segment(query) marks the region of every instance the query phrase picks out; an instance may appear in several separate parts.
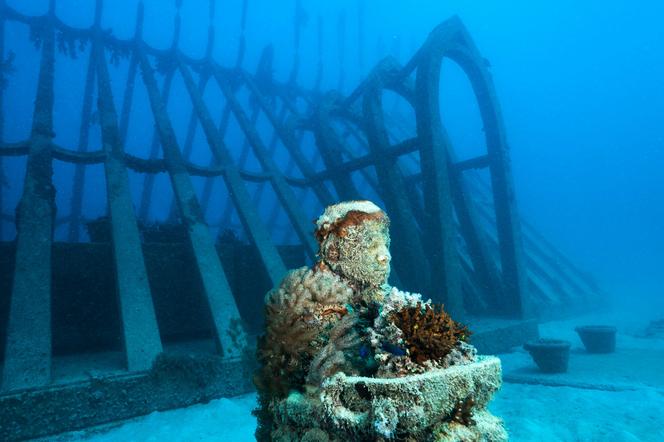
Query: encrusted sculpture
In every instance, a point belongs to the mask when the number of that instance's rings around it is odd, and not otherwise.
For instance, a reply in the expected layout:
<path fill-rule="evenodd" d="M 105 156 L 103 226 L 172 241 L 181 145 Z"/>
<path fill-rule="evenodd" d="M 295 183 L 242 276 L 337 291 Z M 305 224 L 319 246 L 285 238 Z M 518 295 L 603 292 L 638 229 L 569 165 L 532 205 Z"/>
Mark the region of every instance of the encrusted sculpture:
<path fill-rule="evenodd" d="M 258 355 L 260 367 L 255 376 L 259 397 L 257 440 L 263 441 L 305 441 L 390 440 L 435 441 L 508 440 L 501 421 L 486 410 L 486 406 L 501 384 L 501 368 L 498 358 L 478 356 L 468 341 L 470 333 L 466 327 L 455 321 L 441 308 L 421 299 L 420 295 L 401 291 L 387 284 L 390 271 L 389 219 L 381 209 L 369 201 L 349 201 L 328 207 L 316 222 L 316 235 L 319 245 L 319 259 L 313 268 L 302 268 L 289 272 L 280 285 L 266 296 L 266 333 L 259 342 Z"/>

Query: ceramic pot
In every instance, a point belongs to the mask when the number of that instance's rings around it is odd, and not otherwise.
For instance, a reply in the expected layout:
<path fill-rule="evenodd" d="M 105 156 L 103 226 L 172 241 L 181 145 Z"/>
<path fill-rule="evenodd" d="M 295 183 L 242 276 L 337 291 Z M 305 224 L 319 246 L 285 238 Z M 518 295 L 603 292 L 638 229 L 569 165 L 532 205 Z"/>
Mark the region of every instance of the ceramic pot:
<path fill-rule="evenodd" d="M 590 353 L 611 353 L 615 351 L 616 333 L 616 328 L 612 326 L 606 326 L 590 325 L 588 326 L 584 326 L 576 327 L 575 330 L 579 335 L 586 349 Z"/>
<path fill-rule="evenodd" d="M 553 339 L 540 339 L 527 342 L 524 347 L 529 353 L 542 372 L 549 373 L 559 373 L 566 372 L 568 368 L 569 354 L 571 344 L 569 341 Z"/>

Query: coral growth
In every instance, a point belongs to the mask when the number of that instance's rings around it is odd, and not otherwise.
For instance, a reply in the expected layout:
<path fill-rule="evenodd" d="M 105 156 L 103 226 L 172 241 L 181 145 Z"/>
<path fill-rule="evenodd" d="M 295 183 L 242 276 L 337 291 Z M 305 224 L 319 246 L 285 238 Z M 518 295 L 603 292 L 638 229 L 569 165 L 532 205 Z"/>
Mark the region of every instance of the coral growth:
<path fill-rule="evenodd" d="M 447 339 L 438 342 L 435 335 L 442 331 L 435 328 L 437 322 L 419 324 L 401 325 L 404 329 L 400 328 L 398 319 L 404 316 L 407 312 L 435 310 L 435 306 L 429 301 L 424 302 L 419 294 L 413 294 L 392 288 L 381 305 L 380 312 L 376 318 L 369 333 L 371 344 L 375 352 L 375 358 L 378 364 L 377 375 L 383 377 L 395 377 L 424 372 L 431 369 L 440 368 L 446 368 L 450 366 L 471 363 L 476 359 L 476 349 L 461 339 L 461 336 L 454 337 L 454 333 L 446 333 Z M 430 355 L 418 359 L 418 355 L 427 353 L 418 350 L 419 344 L 417 340 L 412 339 L 408 340 L 408 331 L 413 329 L 432 338 L 428 345 L 436 346 L 453 344 L 443 356 L 437 355 Z M 461 324 L 455 323 L 459 329 L 463 328 Z M 465 338 L 471 333 L 466 331 Z"/>
<path fill-rule="evenodd" d="M 357 318 L 352 315 L 347 315 L 333 326 L 330 330 L 326 345 L 321 349 L 311 363 L 309 369 L 309 373 L 306 379 L 308 386 L 319 387 L 323 380 L 341 371 L 354 375 L 357 371 L 353 366 L 350 359 L 347 355 L 348 351 L 359 347 L 361 343 L 360 336 L 354 328 L 357 322 Z"/>
<path fill-rule="evenodd" d="M 494 417 L 497 428 L 492 429 L 499 438 L 480 438 L 484 430 L 479 430 L 474 423 L 484 422 L 484 412 L 491 398 L 501 385 L 501 368 L 499 359 L 492 357 L 478 357 L 474 363 L 450 367 L 444 370 L 436 369 L 419 374 L 390 379 L 349 376 L 339 373 L 325 381 L 318 392 L 317 400 L 306 403 L 314 409 L 303 413 L 303 400 L 280 409 L 279 420 L 292 419 L 304 423 L 301 416 L 317 416 L 321 427 L 343 440 L 355 440 L 404 439 L 411 437 L 418 441 L 437 440 L 431 437 L 434 431 L 446 432 L 458 432 L 458 427 L 464 427 L 465 434 L 473 434 L 471 438 L 449 440 L 481 440 L 500 441 L 505 440 L 504 431 Z"/>
<path fill-rule="evenodd" d="M 266 334 L 259 340 L 258 357 L 261 368 L 254 379 L 259 391 L 263 391 L 272 396 L 283 397 L 292 389 L 303 388 L 309 366 L 315 355 L 326 343 L 322 337 L 326 329 L 336 322 L 347 312 L 346 305 L 351 300 L 352 290 L 338 276 L 330 272 L 316 272 L 304 267 L 290 272 L 284 279 L 279 288 L 268 293 L 266 300 Z"/>
<path fill-rule="evenodd" d="M 258 339 L 257 358 L 260 367 L 254 375 L 254 383 L 259 393 L 259 407 L 254 413 L 259 423 L 256 435 L 259 440 L 269 440 L 273 424 L 270 409 L 275 401 L 287 396 L 291 390 L 300 390 L 304 388 L 309 367 L 315 356 L 327 343 L 323 334 L 348 312 L 346 305 L 350 301 L 353 291 L 338 276 L 331 272 L 315 271 L 304 267 L 289 272 L 284 278 L 280 286 L 266 295 L 266 334 Z"/>
<path fill-rule="evenodd" d="M 367 201 L 352 201 L 329 206 L 317 221 L 316 237 L 319 243 L 319 261 L 311 268 L 302 268 L 289 272 L 280 285 L 266 296 L 266 334 L 259 340 L 258 357 L 260 367 L 255 376 L 259 397 L 257 440 L 261 441 L 424 440 L 507 440 L 501 422 L 486 411 L 486 405 L 501 383 L 500 361 L 495 358 L 481 358 L 467 341 L 470 331 L 445 312 L 420 296 L 390 287 L 387 282 L 390 271 L 389 219 L 376 205 Z"/>
<path fill-rule="evenodd" d="M 473 411 L 472 409 L 475 404 L 474 400 L 471 395 L 464 400 L 459 400 L 456 405 L 451 416 L 451 421 L 462 425 L 469 426 L 475 424 L 475 422 L 472 417 Z"/>
<path fill-rule="evenodd" d="M 449 354 L 459 341 L 467 341 L 470 333 L 467 327 L 453 320 L 442 308 L 437 312 L 435 306 L 419 303 L 415 306 L 403 309 L 392 314 L 391 319 L 402 332 L 410 358 L 417 363 L 421 364 L 428 360 L 440 360 Z"/>
<path fill-rule="evenodd" d="M 324 242 L 327 237 L 332 234 L 338 237 L 345 237 L 349 229 L 359 226 L 368 221 L 376 221 L 387 224 L 388 220 L 384 212 L 374 204 L 368 201 L 353 201 L 329 206 L 316 222 L 316 228 L 315 236 L 319 243 Z"/>

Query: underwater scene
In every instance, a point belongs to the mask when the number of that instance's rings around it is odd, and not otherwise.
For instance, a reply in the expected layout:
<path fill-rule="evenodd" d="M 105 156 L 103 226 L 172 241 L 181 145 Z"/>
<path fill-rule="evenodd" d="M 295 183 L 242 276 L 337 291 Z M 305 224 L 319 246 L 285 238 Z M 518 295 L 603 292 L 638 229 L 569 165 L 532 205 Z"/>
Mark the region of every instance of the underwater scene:
<path fill-rule="evenodd" d="M 463 442 L 541 441 L 664 442 L 664 17 L 661 1 L 321 0 L 0 0 L 0 441 Z"/>

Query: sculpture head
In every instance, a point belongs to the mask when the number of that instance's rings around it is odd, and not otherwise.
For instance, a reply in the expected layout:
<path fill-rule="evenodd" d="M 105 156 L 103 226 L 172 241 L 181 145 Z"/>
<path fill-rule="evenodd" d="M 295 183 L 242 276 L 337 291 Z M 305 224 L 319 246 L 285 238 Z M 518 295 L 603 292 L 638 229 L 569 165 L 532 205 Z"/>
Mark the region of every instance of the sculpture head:
<path fill-rule="evenodd" d="M 370 201 L 348 201 L 328 206 L 316 222 L 316 237 L 319 243 L 319 265 L 324 265 L 359 289 L 378 288 L 387 283 L 390 272 L 390 266 L 391 256 L 389 250 L 390 241 L 389 232 L 389 218 L 380 208 Z"/>

